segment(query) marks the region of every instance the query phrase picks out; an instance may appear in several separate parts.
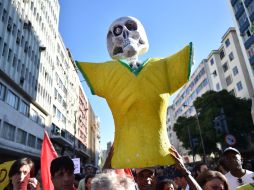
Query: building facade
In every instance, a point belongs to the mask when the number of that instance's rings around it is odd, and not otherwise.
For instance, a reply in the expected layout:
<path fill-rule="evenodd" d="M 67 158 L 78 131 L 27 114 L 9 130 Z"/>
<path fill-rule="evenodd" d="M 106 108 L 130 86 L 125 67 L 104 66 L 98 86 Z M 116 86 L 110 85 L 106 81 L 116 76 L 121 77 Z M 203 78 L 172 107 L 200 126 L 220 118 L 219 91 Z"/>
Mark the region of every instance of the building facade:
<path fill-rule="evenodd" d="M 230 9 L 235 25 L 236 29 L 239 39 L 241 47 L 243 51 L 243 56 L 245 60 L 246 64 L 252 83 L 252 87 L 254 87 L 254 0 L 228 0 L 228 2 Z"/>
<path fill-rule="evenodd" d="M 0 0 L 0 153 L 1 155 L 0 162 L 25 156 L 29 156 L 35 159 L 39 160 L 42 141 L 45 129 L 47 131 L 55 148 L 59 155 L 69 155 L 73 157 L 79 156 L 84 163 L 89 162 L 95 162 L 96 157 L 89 152 L 89 124 L 88 113 L 89 103 L 83 90 L 78 75 L 76 67 L 70 52 L 65 46 L 61 36 L 58 30 L 60 6 L 58 0 L 26 0 L 22 1 L 16 0 Z M 99 134 L 99 123 L 96 123 L 95 132 L 93 133 Z M 94 141 L 98 144 L 98 137 Z"/>
<path fill-rule="evenodd" d="M 247 67 L 247 63 L 245 61 L 238 37 L 235 28 L 229 28 L 223 36 L 222 38 L 221 45 L 217 50 L 212 50 L 206 59 L 203 59 L 191 76 L 189 82 L 184 85 L 173 101 L 173 105 L 171 107 L 171 111 L 167 112 L 174 116 L 167 116 L 171 121 L 167 123 L 169 129 L 173 126 L 179 116 L 183 116 L 187 117 L 196 115 L 196 111 L 193 105 L 194 100 L 209 90 L 218 91 L 225 89 L 229 92 L 233 94 L 237 97 L 250 99 L 254 94 L 250 76 Z M 171 142 L 178 143 L 173 131 L 169 130 L 169 136 L 171 138 Z"/>

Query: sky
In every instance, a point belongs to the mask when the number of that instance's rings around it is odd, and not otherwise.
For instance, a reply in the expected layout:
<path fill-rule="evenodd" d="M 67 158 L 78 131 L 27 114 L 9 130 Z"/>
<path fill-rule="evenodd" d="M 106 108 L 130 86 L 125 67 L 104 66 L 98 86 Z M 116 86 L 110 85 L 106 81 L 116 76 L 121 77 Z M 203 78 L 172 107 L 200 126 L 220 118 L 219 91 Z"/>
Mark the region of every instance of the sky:
<path fill-rule="evenodd" d="M 137 18 L 144 26 L 149 42 L 149 49 L 147 53 L 139 58 L 140 62 L 152 57 L 165 57 L 175 53 L 191 42 L 194 44 L 194 63 L 192 72 L 202 60 L 207 58 L 210 52 L 220 47 L 222 38 L 228 28 L 234 26 L 233 20 L 227 0 L 158 0 L 154 1 L 150 0 L 130 0 L 126 1 L 106 0 L 59 0 L 60 4 L 60 12 L 59 31 L 63 39 L 66 48 L 69 48 L 74 59 L 79 61 L 96 62 L 104 62 L 111 59 L 107 51 L 106 36 L 109 27 L 113 21 L 122 16 L 132 16 Z M 92 95 L 85 81 L 81 83 L 95 113 L 100 119 L 100 137 L 101 149 L 106 149 L 107 142 L 114 140 L 114 121 L 110 110 L 104 98 Z M 170 104 L 177 93 L 177 92 L 170 97 Z M 80 81 L 84 80 L 81 76 Z"/>

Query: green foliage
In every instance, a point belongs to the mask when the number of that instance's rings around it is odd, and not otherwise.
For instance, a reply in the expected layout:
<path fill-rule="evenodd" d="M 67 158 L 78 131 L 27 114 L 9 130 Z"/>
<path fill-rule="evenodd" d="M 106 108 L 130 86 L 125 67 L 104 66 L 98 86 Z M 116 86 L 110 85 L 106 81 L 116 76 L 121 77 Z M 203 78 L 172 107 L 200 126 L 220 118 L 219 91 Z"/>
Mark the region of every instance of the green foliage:
<path fill-rule="evenodd" d="M 253 122 L 251 116 L 251 101 L 246 99 L 237 98 L 229 93 L 225 90 L 219 91 L 221 92 L 209 91 L 199 97 L 194 101 L 194 106 L 197 111 L 202 135 L 206 154 L 215 153 L 218 151 L 215 143 L 219 142 L 224 146 L 226 146 L 225 141 L 225 136 L 228 132 L 236 137 L 236 142 L 235 147 L 239 148 L 246 147 L 247 140 L 246 135 L 253 130 Z M 174 125 L 174 129 L 176 133 L 179 140 L 183 142 L 183 146 L 191 150 L 191 144 L 189 139 L 189 135 L 193 138 L 198 138 L 199 143 L 195 146 L 193 146 L 194 151 L 199 154 L 203 154 L 202 147 L 200 141 L 200 136 L 197 123 L 196 117 L 179 117 Z M 214 121 L 215 117 L 221 114 L 221 110 L 223 110 L 227 125 L 227 131 L 220 133 L 215 129 L 214 125 Z M 190 134 L 188 134 L 188 126 L 190 130 Z"/>

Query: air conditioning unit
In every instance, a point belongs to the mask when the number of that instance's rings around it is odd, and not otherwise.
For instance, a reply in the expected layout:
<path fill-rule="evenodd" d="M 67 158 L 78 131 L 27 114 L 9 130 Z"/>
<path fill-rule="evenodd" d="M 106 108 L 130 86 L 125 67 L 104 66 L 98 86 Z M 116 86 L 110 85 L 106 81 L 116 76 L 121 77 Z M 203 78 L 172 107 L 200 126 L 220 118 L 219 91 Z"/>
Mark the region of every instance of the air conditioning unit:
<path fill-rule="evenodd" d="M 40 46 L 39 49 L 40 53 L 41 52 L 46 50 L 46 47 L 44 46 Z"/>

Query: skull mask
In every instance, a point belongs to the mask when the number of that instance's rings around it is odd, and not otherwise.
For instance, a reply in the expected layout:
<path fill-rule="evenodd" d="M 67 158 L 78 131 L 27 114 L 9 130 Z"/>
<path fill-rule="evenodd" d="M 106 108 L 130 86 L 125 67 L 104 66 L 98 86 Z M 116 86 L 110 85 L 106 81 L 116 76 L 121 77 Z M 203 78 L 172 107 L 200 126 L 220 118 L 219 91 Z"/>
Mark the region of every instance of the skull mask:
<path fill-rule="evenodd" d="M 148 51 L 149 46 L 146 34 L 144 29 L 140 21 L 133 17 L 121 17 L 114 21 L 111 25 L 108 32 L 107 37 L 107 45 L 108 51 L 110 55 L 113 59 L 125 59 L 130 62 L 128 63 L 132 66 L 137 64 L 138 56 L 143 54 Z"/>

